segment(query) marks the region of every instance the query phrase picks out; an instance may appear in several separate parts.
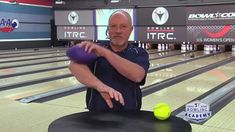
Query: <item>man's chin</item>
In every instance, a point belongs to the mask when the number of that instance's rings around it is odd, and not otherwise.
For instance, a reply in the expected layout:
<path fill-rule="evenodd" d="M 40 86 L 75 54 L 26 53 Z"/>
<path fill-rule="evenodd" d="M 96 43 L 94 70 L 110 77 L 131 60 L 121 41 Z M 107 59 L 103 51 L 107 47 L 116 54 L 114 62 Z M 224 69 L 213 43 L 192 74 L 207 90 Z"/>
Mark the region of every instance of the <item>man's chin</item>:
<path fill-rule="evenodd" d="M 124 45 L 124 41 L 120 41 L 114 40 L 112 41 L 111 41 L 113 45 L 120 46 Z"/>

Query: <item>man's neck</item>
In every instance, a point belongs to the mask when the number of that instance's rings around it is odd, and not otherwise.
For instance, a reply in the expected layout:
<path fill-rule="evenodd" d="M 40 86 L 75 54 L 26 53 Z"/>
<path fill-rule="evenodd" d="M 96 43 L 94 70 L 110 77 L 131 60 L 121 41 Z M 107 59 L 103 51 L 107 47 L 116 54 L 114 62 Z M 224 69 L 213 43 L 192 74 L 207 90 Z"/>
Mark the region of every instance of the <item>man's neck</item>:
<path fill-rule="evenodd" d="M 116 52 L 120 52 L 126 49 L 128 45 L 128 43 L 122 46 L 113 45 L 112 43 L 110 44 L 113 51 Z"/>

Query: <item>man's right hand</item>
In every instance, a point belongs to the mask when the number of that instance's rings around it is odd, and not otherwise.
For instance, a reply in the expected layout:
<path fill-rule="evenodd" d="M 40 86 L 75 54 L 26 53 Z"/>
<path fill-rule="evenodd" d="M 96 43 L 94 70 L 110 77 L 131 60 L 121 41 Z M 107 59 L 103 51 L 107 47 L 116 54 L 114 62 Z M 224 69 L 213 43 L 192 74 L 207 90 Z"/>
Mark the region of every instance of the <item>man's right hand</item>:
<path fill-rule="evenodd" d="M 100 92 L 100 93 L 103 98 L 106 102 L 110 109 L 111 108 L 112 110 L 113 106 L 112 99 L 114 99 L 124 106 L 125 105 L 123 97 L 121 93 L 114 89 L 106 85 L 103 86 L 96 89 Z"/>
<path fill-rule="evenodd" d="M 100 46 L 97 44 L 93 42 L 89 41 L 84 41 L 80 43 L 79 46 L 84 47 L 85 51 L 86 52 L 91 53 L 92 52 L 96 54 L 96 56 L 100 57 L 103 56 L 104 56 L 105 52 L 106 50 L 107 52 L 107 49 L 102 47 L 103 46 Z"/>

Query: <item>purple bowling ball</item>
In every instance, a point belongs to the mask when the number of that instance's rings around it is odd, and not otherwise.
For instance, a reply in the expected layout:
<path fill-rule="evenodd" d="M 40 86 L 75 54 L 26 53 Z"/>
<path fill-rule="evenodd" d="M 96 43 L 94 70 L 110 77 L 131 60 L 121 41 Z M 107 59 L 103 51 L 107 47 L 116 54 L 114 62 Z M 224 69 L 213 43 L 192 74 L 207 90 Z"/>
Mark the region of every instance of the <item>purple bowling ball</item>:
<path fill-rule="evenodd" d="M 70 60 L 75 61 L 77 63 L 84 64 L 88 64 L 96 60 L 97 57 L 95 53 L 89 53 L 85 52 L 84 47 L 74 46 L 70 48 L 69 48 L 66 53 Z"/>

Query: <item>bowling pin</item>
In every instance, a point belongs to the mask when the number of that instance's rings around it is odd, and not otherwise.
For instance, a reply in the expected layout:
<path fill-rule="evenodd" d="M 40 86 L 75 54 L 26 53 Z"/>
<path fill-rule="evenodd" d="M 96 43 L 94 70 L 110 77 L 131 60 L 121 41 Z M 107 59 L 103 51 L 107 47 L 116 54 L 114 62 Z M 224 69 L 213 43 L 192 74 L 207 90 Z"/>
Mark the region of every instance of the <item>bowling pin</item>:
<path fill-rule="evenodd" d="M 158 44 L 158 50 L 161 50 L 161 44 Z"/>
<path fill-rule="evenodd" d="M 204 51 L 208 51 L 209 49 L 210 48 L 206 45 L 204 45 Z"/>
<path fill-rule="evenodd" d="M 217 45 L 213 45 L 213 51 L 217 51 Z"/>
<path fill-rule="evenodd" d="M 205 45 L 206 47 L 206 51 L 209 51 L 209 45 Z"/>
<path fill-rule="evenodd" d="M 196 44 L 192 44 L 192 46 L 193 50 L 197 50 L 197 45 Z"/>
<path fill-rule="evenodd" d="M 232 50 L 234 53 L 235 49 L 235 45 L 232 45 Z"/>
<path fill-rule="evenodd" d="M 193 50 L 193 46 L 194 45 L 190 44 L 189 49 L 190 51 Z"/>
<path fill-rule="evenodd" d="M 235 45 L 232 45 L 232 53 L 235 57 Z"/>
<path fill-rule="evenodd" d="M 145 43 L 145 49 L 148 49 L 148 43 Z"/>
<path fill-rule="evenodd" d="M 165 44 L 162 44 L 161 48 L 163 49 L 161 50 L 165 50 Z"/>
<path fill-rule="evenodd" d="M 186 51 L 186 48 L 185 43 L 184 41 L 182 45 L 181 43 L 181 49 L 182 51 Z"/>
<path fill-rule="evenodd" d="M 213 45 L 209 45 L 209 51 L 213 51 Z"/>
<path fill-rule="evenodd" d="M 139 40 L 138 43 L 138 47 L 141 47 L 141 44 Z"/>

